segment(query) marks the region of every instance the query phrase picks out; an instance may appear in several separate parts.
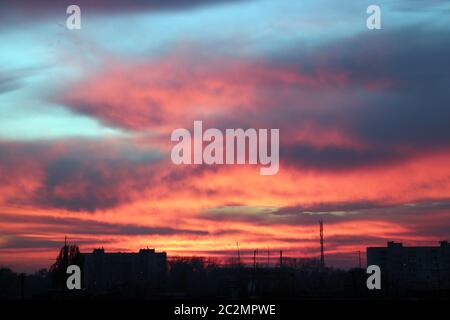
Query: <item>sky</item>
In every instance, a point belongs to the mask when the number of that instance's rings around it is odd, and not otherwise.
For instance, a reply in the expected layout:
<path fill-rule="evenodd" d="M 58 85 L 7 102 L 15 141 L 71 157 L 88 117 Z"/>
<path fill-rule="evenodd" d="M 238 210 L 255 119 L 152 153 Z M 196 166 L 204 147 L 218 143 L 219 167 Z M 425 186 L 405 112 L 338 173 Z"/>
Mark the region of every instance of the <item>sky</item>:
<path fill-rule="evenodd" d="M 324 220 L 325 262 L 330 266 L 347 268 L 358 265 L 358 251 L 364 253 L 367 246 L 383 246 L 388 241 L 400 241 L 407 245 L 437 245 L 439 240 L 450 240 L 450 2 L 437 0 L 355 1 L 321 0 L 244 0 L 58 1 L 40 0 L 2 1 L 0 12 L 0 265 L 27 272 L 49 267 L 66 237 L 86 252 L 101 246 L 107 251 L 134 251 L 148 246 L 172 255 L 213 256 L 223 260 L 236 255 L 237 243 L 244 257 L 256 249 L 275 253 L 282 249 L 285 256 L 314 258 L 320 254 L 318 220 Z M 174 165 L 170 159 L 172 131 L 177 128 L 193 129 L 193 120 L 202 120 L 204 128 L 280 128 L 280 171 L 274 176 L 261 176 L 253 165 Z M 66 29 L 66 6 L 76 3 L 81 7 L 81 30 Z M 368 30 L 366 8 L 373 3 L 381 7 L 382 30 Z"/>

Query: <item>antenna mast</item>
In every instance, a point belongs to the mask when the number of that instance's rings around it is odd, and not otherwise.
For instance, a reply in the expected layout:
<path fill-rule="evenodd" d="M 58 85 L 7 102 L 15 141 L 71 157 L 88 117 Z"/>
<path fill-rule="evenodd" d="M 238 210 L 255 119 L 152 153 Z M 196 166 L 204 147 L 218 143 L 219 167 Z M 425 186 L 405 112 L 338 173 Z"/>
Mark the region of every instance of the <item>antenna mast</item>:
<path fill-rule="evenodd" d="M 239 246 L 239 244 L 237 241 L 236 243 L 238 255 L 238 264 L 240 267 L 241 263 L 240 252 Z"/>
<path fill-rule="evenodd" d="M 320 232 L 320 246 L 321 248 L 320 267 L 323 271 L 325 267 L 324 252 L 324 244 L 323 227 L 323 221 L 321 220 L 319 220 Z"/>

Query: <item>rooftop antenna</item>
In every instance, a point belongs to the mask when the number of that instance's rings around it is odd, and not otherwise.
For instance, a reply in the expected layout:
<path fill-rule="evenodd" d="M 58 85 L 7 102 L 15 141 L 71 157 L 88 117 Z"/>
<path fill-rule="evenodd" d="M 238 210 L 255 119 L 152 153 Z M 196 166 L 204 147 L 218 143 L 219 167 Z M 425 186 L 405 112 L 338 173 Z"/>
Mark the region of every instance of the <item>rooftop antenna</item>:
<path fill-rule="evenodd" d="M 279 253 L 280 254 L 279 258 L 280 262 L 279 260 L 280 265 L 280 269 L 283 265 L 283 252 L 281 249 Z"/>
<path fill-rule="evenodd" d="M 321 220 L 319 220 L 320 232 L 320 247 L 321 253 L 320 262 L 320 266 L 321 270 L 324 270 L 325 266 L 324 253 L 324 244 L 323 227 L 323 221 Z"/>
<path fill-rule="evenodd" d="M 237 241 L 236 243 L 238 255 L 238 264 L 240 267 L 241 263 L 240 254 L 239 244 Z"/>
<path fill-rule="evenodd" d="M 361 257 L 361 252 L 359 249 L 358 253 L 359 259 L 359 268 L 361 269 L 362 268 Z"/>

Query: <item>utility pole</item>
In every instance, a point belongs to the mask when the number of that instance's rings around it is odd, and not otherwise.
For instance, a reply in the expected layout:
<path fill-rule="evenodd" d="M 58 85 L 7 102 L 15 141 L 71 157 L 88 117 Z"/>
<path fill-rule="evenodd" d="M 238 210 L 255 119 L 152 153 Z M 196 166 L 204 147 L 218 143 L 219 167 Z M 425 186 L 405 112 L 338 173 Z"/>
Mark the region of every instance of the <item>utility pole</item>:
<path fill-rule="evenodd" d="M 325 269 L 324 251 L 324 244 L 323 227 L 323 221 L 321 220 L 319 220 L 320 232 L 320 248 L 321 252 L 320 263 L 320 267 L 322 271 Z"/>
<path fill-rule="evenodd" d="M 242 265 L 241 264 L 240 253 L 239 244 L 240 243 L 236 242 L 238 257 L 238 266 Z"/>
<path fill-rule="evenodd" d="M 361 270 L 362 266 L 361 257 L 361 252 L 359 249 L 358 253 L 359 259 L 359 267 Z"/>
<path fill-rule="evenodd" d="M 25 273 L 21 273 L 20 276 L 20 295 L 22 300 L 26 299 L 25 298 L 25 275 L 26 277 Z"/>
<path fill-rule="evenodd" d="M 283 253 L 281 249 L 280 252 L 280 258 L 279 256 L 280 262 L 280 269 L 282 267 L 283 263 Z"/>

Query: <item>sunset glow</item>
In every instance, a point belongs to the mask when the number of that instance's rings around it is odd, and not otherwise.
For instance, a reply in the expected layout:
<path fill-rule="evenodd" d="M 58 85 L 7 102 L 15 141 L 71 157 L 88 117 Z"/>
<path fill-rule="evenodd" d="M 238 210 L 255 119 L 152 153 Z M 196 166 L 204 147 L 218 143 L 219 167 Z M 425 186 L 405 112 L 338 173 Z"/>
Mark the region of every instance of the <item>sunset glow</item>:
<path fill-rule="evenodd" d="M 66 237 L 86 252 L 102 246 L 109 251 L 134 251 L 148 246 L 172 255 L 214 256 L 224 261 L 236 255 L 237 242 L 244 257 L 255 250 L 284 251 L 287 257 L 318 257 L 320 253 L 318 220 L 324 220 L 326 261 L 329 266 L 352 267 L 358 263 L 356 252 L 394 240 L 410 245 L 429 245 L 450 238 L 450 48 L 449 3 L 437 0 L 419 15 L 405 8 L 407 1 L 378 1 L 385 4 L 384 24 L 390 27 L 373 33 L 365 28 L 367 1 L 332 1 L 340 14 L 323 9 L 325 1 L 214 1 L 173 1 L 173 5 L 125 5 L 111 0 L 102 9 L 82 0 L 83 29 L 74 31 L 65 29 L 65 10 L 43 0 L 6 5 L 17 14 L 8 16 L 0 9 L 0 232 L 0 264 L 24 272 L 49 267 Z M 194 120 L 203 121 L 204 128 L 280 129 L 280 164 L 278 174 L 263 176 L 256 165 L 174 165 L 171 161 L 171 132 L 178 128 L 192 129 Z"/>

